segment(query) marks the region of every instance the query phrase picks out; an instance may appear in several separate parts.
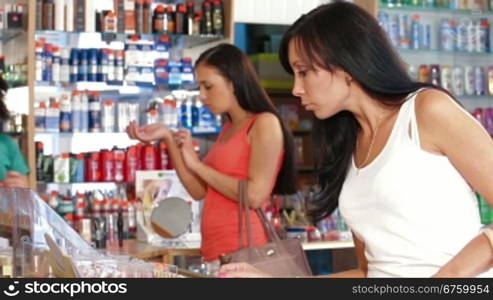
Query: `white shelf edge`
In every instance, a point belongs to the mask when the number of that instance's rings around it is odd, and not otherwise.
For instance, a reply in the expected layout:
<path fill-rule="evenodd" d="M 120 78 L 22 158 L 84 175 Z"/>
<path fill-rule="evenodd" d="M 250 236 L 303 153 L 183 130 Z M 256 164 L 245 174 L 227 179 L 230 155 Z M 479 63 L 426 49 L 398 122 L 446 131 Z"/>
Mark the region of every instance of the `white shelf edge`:
<path fill-rule="evenodd" d="M 352 239 L 350 240 L 345 240 L 327 241 L 307 242 L 302 244 L 302 246 L 305 251 L 310 250 L 314 250 L 335 249 L 352 248 L 354 247 L 354 243 Z"/>

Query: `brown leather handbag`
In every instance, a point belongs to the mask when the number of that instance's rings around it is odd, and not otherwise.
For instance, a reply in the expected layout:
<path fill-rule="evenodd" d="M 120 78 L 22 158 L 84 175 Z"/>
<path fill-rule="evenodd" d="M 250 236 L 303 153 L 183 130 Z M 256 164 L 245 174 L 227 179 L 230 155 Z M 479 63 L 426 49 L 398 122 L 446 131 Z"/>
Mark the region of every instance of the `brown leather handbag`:
<path fill-rule="evenodd" d="M 255 211 L 259 215 L 268 236 L 269 242 L 263 245 L 257 246 L 253 246 L 250 218 L 250 211 L 247 199 L 247 180 L 240 180 L 238 197 L 239 207 L 239 235 L 240 249 L 234 252 L 220 256 L 221 264 L 241 262 L 249 263 L 258 269 L 274 276 L 285 277 L 312 276 L 312 273 L 307 259 L 299 239 L 293 239 L 281 240 L 273 226 L 267 219 L 261 208 Z M 243 225 L 244 215 L 246 220 L 247 246 L 244 245 L 243 232 Z"/>

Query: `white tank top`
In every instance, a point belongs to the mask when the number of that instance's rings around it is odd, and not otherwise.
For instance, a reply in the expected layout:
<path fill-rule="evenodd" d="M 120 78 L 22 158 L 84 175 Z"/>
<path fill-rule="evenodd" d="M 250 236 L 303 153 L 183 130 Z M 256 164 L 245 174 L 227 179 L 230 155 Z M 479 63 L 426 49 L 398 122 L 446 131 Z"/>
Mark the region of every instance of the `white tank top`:
<path fill-rule="evenodd" d="M 482 228 L 477 201 L 473 190 L 446 157 L 430 153 L 421 148 L 415 112 L 415 98 L 419 91 L 410 95 L 401 107 L 389 138 L 381 153 L 368 165 L 361 169 L 357 169 L 352 158 L 351 166 L 341 192 L 339 203 L 340 211 L 344 219 L 357 237 L 365 243 L 365 253 L 368 263 L 368 277 L 430 277 L 454 256 L 469 242 L 477 236 Z M 493 276 L 491 273 L 480 275 Z"/>

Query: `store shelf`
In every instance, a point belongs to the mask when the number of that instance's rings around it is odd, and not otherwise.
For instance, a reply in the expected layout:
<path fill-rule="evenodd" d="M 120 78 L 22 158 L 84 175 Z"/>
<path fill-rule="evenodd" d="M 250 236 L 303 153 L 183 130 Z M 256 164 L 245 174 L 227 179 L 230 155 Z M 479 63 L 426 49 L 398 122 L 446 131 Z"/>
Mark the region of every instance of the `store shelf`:
<path fill-rule="evenodd" d="M 473 100 L 481 101 L 479 100 L 493 100 L 493 95 L 463 95 L 459 96 L 455 96 L 459 99 L 462 100 L 464 99 Z"/>
<path fill-rule="evenodd" d="M 48 37 L 48 40 L 59 39 L 66 39 L 74 36 L 86 34 L 95 34 L 100 35 L 102 41 L 109 43 L 114 42 L 120 42 L 124 43 L 127 39 L 127 37 L 134 34 L 115 33 L 109 32 L 69 32 L 61 31 L 39 30 L 35 33 L 39 37 Z M 168 34 L 171 40 L 171 44 L 176 44 L 181 43 L 186 48 L 192 48 L 212 42 L 221 40 L 227 38 L 223 35 L 204 34 L 198 35 L 170 34 Z M 139 34 L 144 39 L 153 39 L 153 41 L 164 34 Z"/>
<path fill-rule="evenodd" d="M 69 90 L 73 89 L 82 90 L 96 91 L 107 92 L 113 92 L 117 93 L 121 95 L 150 94 L 157 90 L 161 88 L 176 90 L 177 89 L 187 90 L 191 90 L 196 89 L 196 85 L 161 85 L 147 86 L 125 85 L 114 85 L 108 84 L 104 82 L 81 82 L 65 84 L 53 84 L 46 82 L 37 82 L 35 87 L 36 93 L 51 93 L 55 91 L 64 90 Z"/>
<path fill-rule="evenodd" d="M 134 183 L 126 182 L 70 182 L 66 183 L 56 182 L 42 182 L 38 181 L 37 184 L 40 185 L 50 185 L 69 186 L 81 186 L 94 185 L 98 185 L 102 186 L 105 185 L 125 185 L 132 184 Z"/>
<path fill-rule="evenodd" d="M 8 80 L 7 81 L 9 88 L 18 88 L 27 87 L 27 83 L 24 81 Z"/>
<path fill-rule="evenodd" d="M 211 127 L 209 128 L 192 128 L 192 130 L 191 131 L 193 136 L 202 136 L 215 135 L 219 134 L 219 133 L 221 129 L 220 127 Z"/>
<path fill-rule="evenodd" d="M 21 28 L 15 28 L 13 29 L 1 29 L 0 32 L 0 41 L 3 42 L 7 42 L 16 37 L 20 35 L 24 32 L 26 32 Z"/>
<path fill-rule="evenodd" d="M 36 131 L 35 134 L 38 135 L 54 135 L 73 138 L 84 138 L 89 136 L 90 137 L 99 137 L 103 136 L 106 138 L 128 138 L 128 137 L 127 133 L 123 132 L 82 132 L 78 133 L 68 132 L 52 132 Z"/>
<path fill-rule="evenodd" d="M 84 185 L 110 185 L 108 184 L 115 185 L 122 185 L 131 184 L 133 183 L 125 182 L 70 182 L 66 183 L 56 182 L 42 182 L 38 181 L 37 184 L 40 185 L 65 185 L 69 186 Z"/>
<path fill-rule="evenodd" d="M 458 9 L 442 8 L 423 7 L 417 6 L 392 6 L 380 5 L 378 9 L 389 11 L 402 12 L 413 13 L 418 12 L 423 13 L 438 14 L 442 14 L 450 16 L 450 15 L 479 16 L 493 16 L 493 11 L 489 10 L 465 10 L 467 9 L 462 10 Z"/>
<path fill-rule="evenodd" d="M 73 139 L 93 137 L 101 138 L 102 137 L 110 139 L 123 139 L 127 138 L 129 139 L 126 132 L 82 132 L 78 133 L 68 132 L 52 132 L 36 131 L 35 135 L 39 136 L 43 135 L 48 136 L 59 136 L 63 138 L 69 138 Z M 217 135 L 220 131 L 220 128 L 193 128 L 192 131 L 192 135 L 197 136 Z"/>
<path fill-rule="evenodd" d="M 48 183 L 44 182 L 37 182 L 36 187 L 38 191 L 42 191 L 45 193 L 49 193 L 52 191 L 57 191 L 62 194 L 66 194 L 68 192 L 72 193 L 72 195 L 78 192 L 84 193 L 97 190 L 102 191 L 113 191 L 117 189 L 122 186 L 126 186 L 132 183 L 126 183 L 104 182 L 94 182 L 72 183 L 56 183 L 52 182 Z"/>
<path fill-rule="evenodd" d="M 474 52 L 454 51 L 432 50 L 419 50 L 407 49 L 397 48 L 398 51 L 403 55 L 421 55 L 419 56 L 428 55 L 433 55 L 440 56 L 440 58 L 443 58 L 443 56 L 458 57 L 456 56 L 465 57 L 473 57 L 486 58 L 490 57 L 493 53 L 485 52 Z"/>
<path fill-rule="evenodd" d="M 26 132 L 1 132 L 7 135 L 9 135 L 13 137 L 19 137 L 24 136 L 28 133 Z"/>
<path fill-rule="evenodd" d="M 314 250 L 322 250 L 335 249 L 352 248 L 354 247 L 354 243 L 352 239 L 350 240 L 343 240 L 329 241 L 325 241 L 311 242 L 303 243 L 302 246 L 305 251 Z"/>

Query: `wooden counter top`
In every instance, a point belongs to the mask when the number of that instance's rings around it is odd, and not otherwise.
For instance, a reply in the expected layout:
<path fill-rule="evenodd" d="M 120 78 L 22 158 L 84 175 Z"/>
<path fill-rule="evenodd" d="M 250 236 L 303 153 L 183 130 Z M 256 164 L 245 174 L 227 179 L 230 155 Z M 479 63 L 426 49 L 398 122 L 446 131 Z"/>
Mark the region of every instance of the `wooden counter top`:
<path fill-rule="evenodd" d="M 133 239 L 131 240 L 124 240 L 123 247 L 119 248 L 118 244 L 114 245 L 111 245 L 106 248 L 109 254 L 118 255 L 128 255 L 140 259 L 147 260 L 159 258 L 168 261 L 175 255 L 200 255 L 200 248 L 172 248 L 165 246 L 158 246 L 139 241 Z"/>
<path fill-rule="evenodd" d="M 170 248 L 166 246 L 157 246 L 135 240 L 124 240 L 123 247 L 118 247 L 118 245 L 114 245 L 107 247 L 108 253 L 116 255 L 128 255 L 136 258 L 145 260 L 165 257 L 163 258 L 171 259 L 171 256 L 178 255 L 200 255 L 200 248 Z M 355 246 L 352 240 L 348 240 L 346 241 L 326 241 L 303 243 L 303 249 L 307 251 L 311 250 L 332 249 L 351 248 Z"/>

